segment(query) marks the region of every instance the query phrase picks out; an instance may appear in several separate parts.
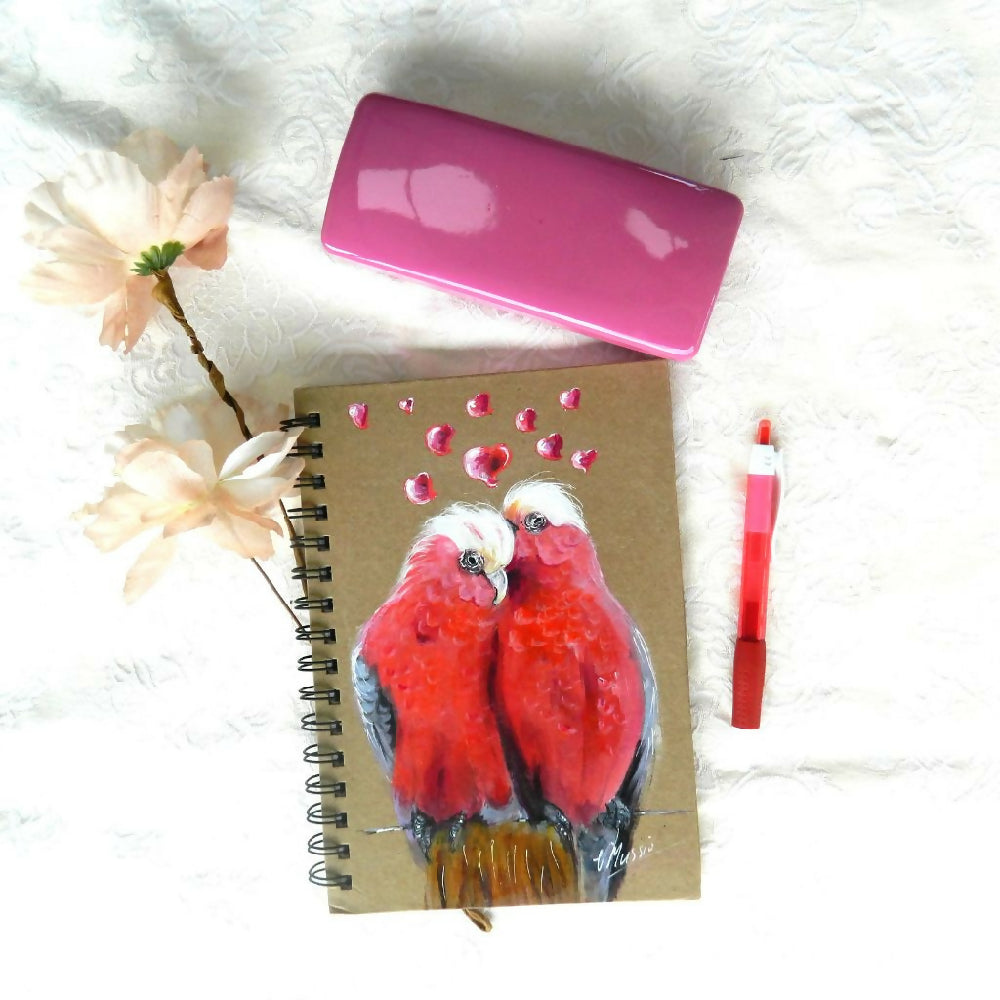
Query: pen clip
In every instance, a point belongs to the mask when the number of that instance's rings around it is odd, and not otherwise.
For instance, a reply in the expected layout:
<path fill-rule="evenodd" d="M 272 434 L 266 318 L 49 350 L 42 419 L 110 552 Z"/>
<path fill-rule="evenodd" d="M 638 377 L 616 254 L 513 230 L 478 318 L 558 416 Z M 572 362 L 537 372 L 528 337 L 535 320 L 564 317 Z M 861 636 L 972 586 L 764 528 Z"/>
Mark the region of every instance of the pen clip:
<path fill-rule="evenodd" d="M 774 541 L 774 531 L 778 524 L 778 510 L 781 505 L 781 491 L 783 486 L 784 470 L 784 464 L 781 460 L 781 452 L 774 447 L 774 443 L 771 439 L 771 421 L 765 418 L 757 426 L 757 444 L 771 449 L 770 459 L 771 473 L 774 478 L 774 488 L 771 492 L 771 540 Z"/>
<path fill-rule="evenodd" d="M 773 546 L 773 539 L 777 524 L 784 484 L 783 462 L 781 453 L 775 449 L 774 460 L 774 466 L 775 488 L 772 494 L 771 540 Z"/>
<path fill-rule="evenodd" d="M 781 497 L 783 490 L 783 463 L 781 454 L 773 443 L 771 435 L 771 420 L 763 419 L 759 422 L 755 448 L 752 454 L 750 472 L 760 474 L 765 471 L 773 477 L 775 481 L 771 499 L 771 544 L 777 524 Z M 762 468 L 755 469 L 758 453 Z"/>

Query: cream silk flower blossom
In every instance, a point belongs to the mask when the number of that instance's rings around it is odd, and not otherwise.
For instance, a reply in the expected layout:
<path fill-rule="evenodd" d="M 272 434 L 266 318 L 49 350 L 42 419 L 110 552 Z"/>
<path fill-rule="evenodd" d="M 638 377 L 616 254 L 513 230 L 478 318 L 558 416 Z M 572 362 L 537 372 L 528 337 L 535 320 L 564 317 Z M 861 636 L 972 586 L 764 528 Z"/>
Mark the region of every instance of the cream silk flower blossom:
<path fill-rule="evenodd" d="M 26 241 L 51 255 L 51 259 L 36 265 L 25 279 L 25 288 L 39 301 L 65 305 L 103 307 L 103 325 L 100 342 L 114 349 L 124 344 L 125 352 L 133 348 L 159 304 L 152 293 L 158 279 L 151 271 L 176 264 L 216 270 L 226 262 L 228 221 L 232 209 L 235 182 L 226 176 L 208 180 L 203 157 L 194 146 L 183 153 L 164 133 L 150 128 L 130 135 L 116 151 L 91 151 L 81 155 L 62 180 L 40 184 L 31 194 L 26 208 Z M 133 273 L 136 264 L 143 273 Z"/>
<path fill-rule="evenodd" d="M 101 502 L 85 505 L 80 515 L 95 517 L 84 533 L 101 551 L 110 551 L 151 529 L 160 530 L 129 571 L 124 586 L 126 601 L 134 601 L 158 579 L 175 552 L 176 536 L 185 531 L 200 531 L 215 543 L 243 557 L 261 559 L 274 555 L 273 535 L 281 535 L 281 527 L 272 517 L 280 497 L 294 491 L 294 479 L 302 472 L 303 459 L 287 455 L 298 434 L 270 430 L 240 444 L 222 459 L 205 438 L 205 428 L 194 409 L 176 404 L 155 421 L 158 436 L 129 441 L 116 457 L 117 483 L 107 489 Z"/>

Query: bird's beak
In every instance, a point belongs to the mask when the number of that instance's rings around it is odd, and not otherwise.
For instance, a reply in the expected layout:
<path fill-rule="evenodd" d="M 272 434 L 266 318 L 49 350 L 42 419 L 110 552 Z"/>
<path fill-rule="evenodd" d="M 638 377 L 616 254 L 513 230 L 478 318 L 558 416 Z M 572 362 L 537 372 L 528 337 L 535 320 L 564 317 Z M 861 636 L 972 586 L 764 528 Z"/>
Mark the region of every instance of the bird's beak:
<path fill-rule="evenodd" d="M 485 575 L 493 587 L 495 594 L 493 605 L 498 605 L 505 599 L 508 589 L 508 582 L 506 572 L 502 567 Z"/>

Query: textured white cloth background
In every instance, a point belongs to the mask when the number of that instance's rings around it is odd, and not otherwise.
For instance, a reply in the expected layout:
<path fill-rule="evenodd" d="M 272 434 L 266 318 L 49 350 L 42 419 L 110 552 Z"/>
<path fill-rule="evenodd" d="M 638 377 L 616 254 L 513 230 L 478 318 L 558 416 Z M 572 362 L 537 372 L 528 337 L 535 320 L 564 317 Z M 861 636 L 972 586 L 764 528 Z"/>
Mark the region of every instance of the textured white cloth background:
<path fill-rule="evenodd" d="M 361 997 L 383 985 L 408 996 L 487 994 L 722 995 L 747 984 L 780 996 L 982 994 L 994 966 L 998 815 L 1000 408 L 997 244 L 1000 220 L 1000 17 L 992 0 L 955 2 L 558 0 L 445 3 L 294 0 L 58 3 L 0 2 L 0 455 L 0 608 L 0 972 L 5 997 Z M 177 329 L 163 319 L 124 360 L 98 345 L 94 322 L 25 300 L 16 283 L 34 257 L 19 241 L 26 192 L 89 147 L 113 145 L 136 126 L 159 126 L 239 180 L 228 263 L 222 272 L 181 274 L 178 291 L 207 347 L 237 389 L 288 400 L 293 384 L 432 375 L 621 358 L 622 352 L 548 326 L 325 258 L 316 236 L 339 147 L 356 101 L 372 89 L 429 101 L 615 153 L 736 192 L 747 216 L 701 354 L 672 371 L 704 872 L 701 902 L 500 911 L 488 936 L 457 913 L 331 918 L 323 891 L 309 885 L 295 642 L 287 618 L 247 564 L 192 546 L 159 587 L 130 609 L 118 597 L 132 551 L 100 556 L 69 515 L 110 482 L 109 435 L 204 382 Z M 729 728 L 730 682 L 745 464 L 756 419 L 772 416 L 786 458 L 787 490 L 775 552 L 764 729 L 749 734 Z"/>

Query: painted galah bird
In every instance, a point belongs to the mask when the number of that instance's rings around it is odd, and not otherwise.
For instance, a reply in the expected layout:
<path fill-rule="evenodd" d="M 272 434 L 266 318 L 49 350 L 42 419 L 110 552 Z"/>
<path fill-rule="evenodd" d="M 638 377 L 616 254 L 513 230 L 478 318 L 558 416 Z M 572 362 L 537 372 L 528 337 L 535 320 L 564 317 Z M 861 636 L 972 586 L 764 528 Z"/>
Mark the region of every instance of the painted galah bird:
<path fill-rule="evenodd" d="M 510 594 L 500 614 L 495 689 L 496 701 L 519 798 L 532 819 L 544 818 L 575 835 L 587 900 L 613 899 L 625 870 L 620 860 L 629 854 L 639 797 L 648 776 L 657 729 L 656 690 L 645 642 L 630 617 L 608 589 L 579 506 L 566 489 L 557 483 L 530 480 L 514 485 L 505 498 L 504 514 L 516 531 L 514 555 L 508 569 Z"/>
<path fill-rule="evenodd" d="M 406 556 L 399 578 L 387 600 L 362 627 L 353 655 L 353 684 L 367 734 L 380 765 L 391 781 L 396 811 L 411 840 L 426 856 L 432 839 L 444 823 L 456 835 L 467 818 L 478 814 L 488 818 L 516 813 L 512 787 L 489 691 L 494 662 L 497 613 L 507 591 L 505 569 L 513 554 L 514 536 L 509 524 L 491 507 L 454 504 L 427 521 Z"/>

